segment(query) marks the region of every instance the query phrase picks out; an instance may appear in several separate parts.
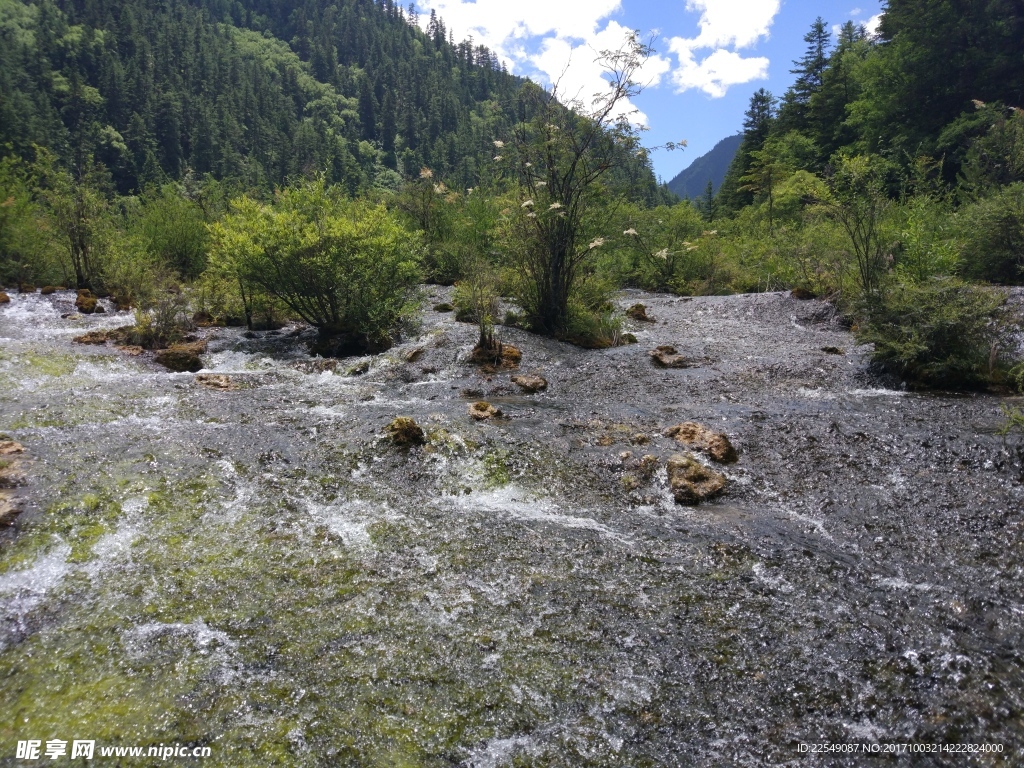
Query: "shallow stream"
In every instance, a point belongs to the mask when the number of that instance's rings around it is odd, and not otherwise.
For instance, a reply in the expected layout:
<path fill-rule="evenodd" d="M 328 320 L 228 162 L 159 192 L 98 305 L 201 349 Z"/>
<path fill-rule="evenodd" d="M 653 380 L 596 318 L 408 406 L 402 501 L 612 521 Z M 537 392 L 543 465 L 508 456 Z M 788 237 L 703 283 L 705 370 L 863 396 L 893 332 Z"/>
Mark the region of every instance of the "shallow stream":
<path fill-rule="evenodd" d="M 0 309 L 0 430 L 24 445 L 32 462 L 17 524 L 0 532 L 0 765 L 12 764 L 19 739 L 93 739 L 103 744 L 211 746 L 203 766 L 457 766 L 920 765 L 1022 765 L 1024 755 L 1024 440 L 997 436 L 1003 400 L 992 396 L 917 395 L 883 387 L 825 305 L 779 294 L 684 299 L 627 292 L 620 305 L 643 301 L 655 322 L 630 324 L 640 344 L 588 352 L 506 328 L 503 337 L 523 350 L 522 372 L 541 372 L 551 384 L 543 394 L 523 395 L 504 372 L 488 376 L 465 363 L 476 329 L 427 308 L 419 336 L 375 358 L 342 361 L 335 371 L 310 363 L 299 327 L 247 335 L 236 329 L 211 330 L 205 373 L 226 373 L 237 388 L 221 392 L 111 348 L 74 344 L 75 334 L 132 322 L 129 314 L 73 315 L 73 293 L 16 295 Z M 676 505 L 667 489 L 664 461 L 679 449 L 662 430 L 693 420 L 727 433 L 742 453 L 721 499 L 692 508 Z M 803 753 L 801 743 L 1001 743 L 1002 753 L 873 758 Z M 426 429 L 428 445 L 401 451 L 385 439 L 384 427 L 396 416 L 411 416 Z M 678 371 L 654 368 L 646 351 L 670 343 L 698 364 Z M 507 418 L 477 423 L 466 407 L 481 396 L 501 408 Z M 447 297 L 434 287 L 426 308 Z"/>

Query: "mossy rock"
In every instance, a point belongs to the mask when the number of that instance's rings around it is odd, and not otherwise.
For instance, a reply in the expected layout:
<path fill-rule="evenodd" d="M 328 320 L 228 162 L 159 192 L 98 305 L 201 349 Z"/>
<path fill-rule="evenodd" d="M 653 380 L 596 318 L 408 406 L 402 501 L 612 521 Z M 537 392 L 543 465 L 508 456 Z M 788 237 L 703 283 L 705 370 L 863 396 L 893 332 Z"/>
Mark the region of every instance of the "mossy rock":
<path fill-rule="evenodd" d="M 691 454 L 675 454 L 667 461 L 667 472 L 670 488 L 677 503 L 692 506 L 719 495 L 726 487 L 726 476 L 703 465 Z"/>
<path fill-rule="evenodd" d="M 482 421 L 497 417 L 501 417 L 503 415 L 501 411 L 485 401 L 479 401 L 468 405 L 468 414 L 475 420 Z"/>
<path fill-rule="evenodd" d="M 518 367 L 522 359 L 522 354 L 519 349 L 511 345 L 498 343 L 495 347 L 475 346 L 469 357 L 471 363 L 483 366 L 485 370 L 514 369 Z"/>
<path fill-rule="evenodd" d="M 634 320 L 642 322 L 656 322 L 651 318 L 647 316 L 645 304 L 637 303 L 632 306 L 625 312 L 626 316 Z"/>
<path fill-rule="evenodd" d="M 57 288 L 51 285 L 48 285 L 43 287 L 40 291 L 41 295 L 50 295 L 56 292 Z"/>
<path fill-rule="evenodd" d="M 0 291 L 0 304 L 5 304 L 10 303 L 11 300 L 9 296 L 6 292 Z"/>
<path fill-rule="evenodd" d="M 206 342 L 201 341 L 192 343 L 172 345 L 170 348 L 158 351 L 154 359 L 157 363 L 175 372 L 188 372 L 195 373 L 202 369 L 203 365 L 200 355 L 206 350 Z"/>
<path fill-rule="evenodd" d="M 453 311 L 454 307 L 450 303 L 442 302 L 434 305 L 433 310 L 440 313 L 449 313 Z"/>
<path fill-rule="evenodd" d="M 97 311 L 98 301 L 94 296 L 79 296 L 76 301 L 76 308 L 83 314 L 92 314 Z"/>
<path fill-rule="evenodd" d="M 397 417 L 385 427 L 387 434 L 392 443 L 401 448 L 408 448 L 417 445 L 422 445 L 427 441 L 423 430 L 411 417 Z"/>
<path fill-rule="evenodd" d="M 35 285 L 30 283 L 22 283 L 19 287 L 19 293 L 35 293 L 36 289 Z"/>
<path fill-rule="evenodd" d="M 519 386 L 525 392 L 531 394 L 546 390 L 548 386 L 547 380 L 538 375 L 519 375 L 511 377 L 511 381 Z"/>
<path fill-rule="evenodd" d="M 735 463 L 739 457 L 737 451 L 726 435 L 712 430 L 702 425 L 692 422 L 686 422 L 669 428 L 664 433 L 665 437 L 672 438 L 681 444 L 693 449 L 700 450 L 706 453 L 715 461 L 721 463 Z"/>
<path fill-rule="evenodd" d="M 648 353 L 655 365 L 659 367 L 668 368 L 686 368 L 690 365 L 687 359 L 683 355 L 679 354 L 675 347 L 668 345 L 661 345 Z"/>

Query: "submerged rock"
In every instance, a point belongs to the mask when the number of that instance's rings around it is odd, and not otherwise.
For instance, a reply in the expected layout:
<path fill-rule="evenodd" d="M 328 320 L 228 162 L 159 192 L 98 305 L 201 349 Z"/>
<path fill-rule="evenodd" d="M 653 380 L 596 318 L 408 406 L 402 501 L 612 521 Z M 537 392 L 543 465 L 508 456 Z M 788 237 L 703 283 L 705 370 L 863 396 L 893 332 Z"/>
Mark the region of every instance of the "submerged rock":
<path fill-rule="evenodd" d="M 223 374 L 198 374 L 195 379 L 196 383 L 207 388 L 225 391 L 231 391 L 236 390 L 240 387 L 228 376 Z"/>
<path fill-rule="evenodd" d="M 8 526 L 12 524 L 21 511 L 13 498 L 7 493 L 0 491 L 0 526 Z"/>
<path fill-rule="evenodd" d="M 386 430 L 389 438 L 396 446 L 406 448 L 416 445 L 423 445 L 426 441 L 424 431 L 411 417 L 397 417 L 387 425 Z"/>
<path fill-rule="evenodd" d="M 703 465 L 691 454 L 675 454 L 668 461 L 666 466 L 669 486 L 677 503 L 690 506 L 698 504 L 719 494 L 724 490 L 726 483 L 725 476 Z"/>
<path fill-rule="evenodd" d="M 511 377 L 511 381 L 519 386 L 524 392 L 532 394 L 538 392 L 546 390 L 548 386 L 547 380 L 538 375 L 517 375 Z"/>
<path fill-rule="evenodd" d="M 206 342 L 202 341 L 192 342 L 193 343 L 176 344 L 167 349 L 158 351 L 154 359 L 159 364 L 175 372 L 188 372 L 195 373 L 202 369 L 203 365 L 200 356 L 206 349 Z"/>
<path fill-rule="evenodd" d="M 485 401 L 479 401 L 469 405 L 468 410 L 469 415 L 474 419 L 478 421 L 483 421 L 491 418 L 503 416 L 501 411 Z"/>
<path fill-rule="evenodd" d="M 715 461 L 721 463 L 733 463 L 738 461 L 738 453 L 726 435 L 712 430 L 702 425 L 692 422 L 686 422 L 669 428 L 664 432 L 664 436 L 672 438 L 689 448 L 705 452 Z"/>
<path fill-rule="evenodd" d="M 648 353 L 656 366 L 667 368 L 685 368 L 689 367 L 689 363 L 684 356 L 678 353 L 675 347 L 668 345 L 661 345 Z"/>

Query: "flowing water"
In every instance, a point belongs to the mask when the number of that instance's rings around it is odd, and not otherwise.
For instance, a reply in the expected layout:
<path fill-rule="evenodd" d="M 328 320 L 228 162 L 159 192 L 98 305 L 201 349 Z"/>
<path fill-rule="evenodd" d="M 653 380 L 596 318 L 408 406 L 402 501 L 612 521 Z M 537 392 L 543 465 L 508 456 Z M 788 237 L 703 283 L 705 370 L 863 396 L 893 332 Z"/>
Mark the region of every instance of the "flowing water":
<path fill-rule="evenodd" d="M 599 766 L 952 764 L 1024 764 L 1024 454 L 1020 438 L 998 436 L 1001 400 L 990 396 L 915 395 L 887 388 L 867 373 L 864 357 L 823 305 L 778 294 L 689 300 L 629 293 L 619 303 L 643 300 L 656 322 L 633 324 L 641 344 L 595 353 L 505 329 L 505 338 L 523 349 L 523 371 L 539 371 L 551 382 L 547 393 L 522 395 L 504 372 L 487 376 L 465 363 L 476 329 L 427 309 L 419 336 L 380 356 L 343 362 L 333 371 L 309 361 L 302 328 L 246 335 L 232 328 L 212 331 L 206 369 L 229 375 L 237 389 L 222 392 L 113 349 L 71 343 L 82 331 L 130 323 L 131 315 L 76 316 L 72 294 L 16 295 L 0 311 L 0 431 L 23 443 L 31 460 L 21 516 L 0 537 L 0 765 L 12 764 L 19 739 L 94 739 L 100 744 L 210 746 L 210 758 L 172 762 L 210 766 Z M 668 492 L 663 461 L 679 450 L 661 431 L 689 419 L 727 432 L 742 452 L 723 498 L 694 508 L 677 506 Z M 1000 743 L 1002 753 L 876 757 L 801 753 L 801 743 Z M 386 440 L 384 426 L 398 415 L 414 417 L 426 430 L 428 444 L 403 451 Z M 654 368 L 645 352 L 668 342 L 699 364 L 680 371 Z M 466 406 L 483 395 L 507 418 L 474 423 Z M 97 764 L 156 765 L 154 758 L 97 758 Z"/>

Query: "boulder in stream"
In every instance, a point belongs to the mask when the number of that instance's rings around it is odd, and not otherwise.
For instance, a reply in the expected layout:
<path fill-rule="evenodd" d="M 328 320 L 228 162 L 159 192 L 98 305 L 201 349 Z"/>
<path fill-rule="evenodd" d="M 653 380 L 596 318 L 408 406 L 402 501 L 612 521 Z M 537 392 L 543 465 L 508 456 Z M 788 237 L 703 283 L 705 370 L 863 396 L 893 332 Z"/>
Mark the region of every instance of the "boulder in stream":
<path fill-rule="evenodd" d="M 407 448 L 416 445 L 422 445 L 427 441 L 422 428 L 411 417 L 397 417 L 387 425 L 386 430 L 389 439 L 398 447 Z"/>
<path fill-rule="evenodd" d="M 202 341 L 172 345 L 167 349 L 161 350 L 156 353 L 155 362 L 175 372 L 188 372 L 195 373 L 202 369 L 203 365 L 200 356 L 206 349 L 206 342 Z"/>
<path fill-rule="evenodd" d="M 10 303 L 11 300 L 9 296 L 6 292 L 0 291 L 0 304 L 5 304 Z"/>
<path fill-rule="evenodd" d="M 501 417 L 503 415 L 501 411 L 486 401 L 478 401 L 468 406 L 468 414 L 475 420 L 482 421 L 497 417 Z"/>
<path fill-rule="evenodd" d="M 670 488 L 677 503 L 690 506 L 696 505 L 721 493 L 725 489 L 726 479 L 724 475 L 705 466 L 691 454 L 675 454 L 668 461 L 666 467 Z"/>
<path fill-rule="evenodd" d="M 694 422 L 686 422 L 669 428 L 664 432 L 664 436 L 672 438 L 684 446 L 705 452 L 715 461 L 719 463 L 733 463 L 738 461 L 738 453 L 725 434 L 717 432 Z"/>
<path fill-rule="evenodd" d="M 97 311 L 98 299 L 85 289 L 84 293 L 80 291 L 75 303 L 76 308 L 83 314 L 92 314 Z"/>
<path fill-rule="evenodd" d="M 678 353 L 675 347 L 668 345 L 661 345 L 648 353 L 655 365 L 665 368 L 687 368 L 690 364 L 684 356 Z"/>
<path fill-rule="evenodd" d="M 517 375 L 511 377 L 511 381 L 519 386 L 526 393 L 531 394 L 546 390 L 548 385 L 547 380 L 538 375 Z"/>
<path fill-rule="evenodd" d="M 626 316 L 634 320 L 642 322 L 656 322 L 646 314 L 646 306 L 638 302 L 625 311 Z"/>

